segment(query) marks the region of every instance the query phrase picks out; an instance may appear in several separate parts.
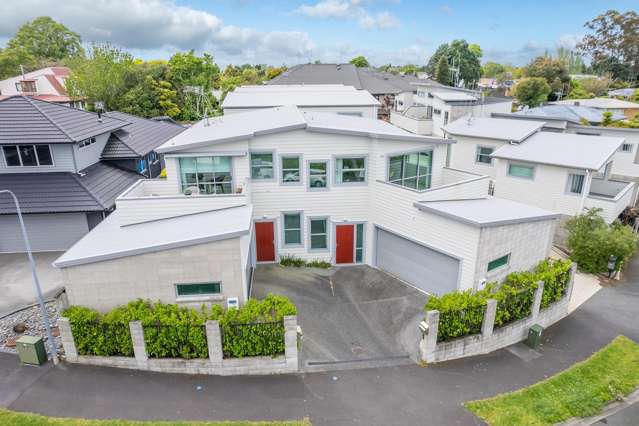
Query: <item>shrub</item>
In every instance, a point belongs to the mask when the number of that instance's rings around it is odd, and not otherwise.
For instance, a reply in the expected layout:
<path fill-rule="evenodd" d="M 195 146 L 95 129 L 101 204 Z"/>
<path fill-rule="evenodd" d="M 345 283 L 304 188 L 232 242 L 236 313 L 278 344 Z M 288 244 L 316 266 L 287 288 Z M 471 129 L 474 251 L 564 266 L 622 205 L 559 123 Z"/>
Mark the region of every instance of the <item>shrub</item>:
<path fill-rule="evenodd" d="M 544 290 L 542 295 L 541 308 L 545 309 L 553 303 L 563 298 L 566 293 L 567 286 L 570 279 L 571 262 L 562 260 L 545 260 L 537 265 L 535 269 L 536 281 L 544 281 Z"/>
<path fill-rule="evenodd" d="M 437 310 L 440 312 L 438 332 L 438 341 L 446 341 L 459 337 L 479 333 L 481 330 L 485 309 L 487 299 L 490 298 L 492 287 L 486 289 L 478 292 L 473 292 L 470 290 L 448 293 L 440 297 L 436 296 L 429 297 L 425 306 L 425 310 Z"/>
<path fill-rule="evenodd" d="M 284 334 L 283 317 L 297 314 L 295 305 L 286 297 L 269 294 L 263 301 L 252 299 L 238 309 L 226 310 L 217 304 L 208 309 L 195 310 L 172 304 L 153 303 L 143 300 L 138 300 L 116 308 L 104 315 L 88 308 L 76 306 L 71 307 L 64 312 L 64 316 L 69 317 L 76 346 L 80 354 L 110 356 L 116 355 L 134 356 L 128 322 L 133 321 L 140 321 L 144 329 L 146 349 L 150 358 L 206 358 L 208 354 L 205 326 L 206 320 L 219 320 L 223 335 L 223 351 L 226 356 L 235 357 L 266 355 L 276 355 L 284 352 Z"/>
<path fill-rule="evenodd" d="M 565 224 L 568 232 L 567 246 L 571 253 L 571 259 L 577 263 L 580 269 L 586 272 L 596 273 L 607 271 L 607 264 L 610 256 L 614 255 L 617 259 L 616 269 L 619 269 L 623 263 L 636 251 L 638 239 L 630 227 L 615 221 L 610 225 L 606 224 L 600 213 L 601 209 L 590 209 L 586 213 L 574 217 Z"/>
<path fill-rule="evenodd" d="M 303 259 L 296 257 L 292 255 L 286 255 L 280 258 L 280 265 L 287 267 L 309 267 L 327 269 L 331 268 L 332 264 L 329 262 L 318 260 L 308 261 L 308 262 Z"/>

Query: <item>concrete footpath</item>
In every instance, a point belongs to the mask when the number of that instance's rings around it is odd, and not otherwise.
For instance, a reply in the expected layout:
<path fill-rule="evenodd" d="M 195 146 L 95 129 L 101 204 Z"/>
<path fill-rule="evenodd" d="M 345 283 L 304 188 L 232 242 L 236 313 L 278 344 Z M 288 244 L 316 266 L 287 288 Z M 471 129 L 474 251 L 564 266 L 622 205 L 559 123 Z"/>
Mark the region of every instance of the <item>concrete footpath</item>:
<path fill-rule="evenodd" d="M 462 407 L 464 401 L 488 397 L 527 386 L 558 372 L 587 357 L 621 333 L 639 342 L 639 261 L 635 258 L 629 266 L 625 283 L 601 289 L 567 318 L 545 331 L 541 350 L 533 354 L 525 350 L 504 349 L 488 355 L 423 367 L 418 365 L 310 374 L 254 377 L 217 377 L 172 375 L 103 368 L 64 365 L 57 367 L 18 367 L 16 356 L 0 354 L 0 405 L 19 411 L 31 411 L 54 416 L 86 417 L 90 418 L 252 420 L 311 418 L 314 425 L 416 425 L 478 425 L 483 423 Z"/>

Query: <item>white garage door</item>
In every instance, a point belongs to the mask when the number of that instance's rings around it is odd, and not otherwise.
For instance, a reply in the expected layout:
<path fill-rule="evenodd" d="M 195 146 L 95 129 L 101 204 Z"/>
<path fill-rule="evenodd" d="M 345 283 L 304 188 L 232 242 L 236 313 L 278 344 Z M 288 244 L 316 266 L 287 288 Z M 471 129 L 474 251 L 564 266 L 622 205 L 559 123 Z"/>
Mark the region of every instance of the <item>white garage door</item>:
<path fill-rule="evenodd" d="M 23 215 L 24 220 L 32 250 L 36 251 L 62 251 L 67 249 L 88 232 L 86 213 L 59 213 L 57 214 L 27 214 Z M 17 215 L 0 215 L 0 252 L 24 252 L 25 248 L 20 229 Z"/>
<path fill-rule="evenodd" d="M 414 242 L 393 233 L 377 228 L 376 266 L 381 269 L 429 293 L 439 295 L 457 290 L 459 267 L 459 260 L 450 256 Z"/>

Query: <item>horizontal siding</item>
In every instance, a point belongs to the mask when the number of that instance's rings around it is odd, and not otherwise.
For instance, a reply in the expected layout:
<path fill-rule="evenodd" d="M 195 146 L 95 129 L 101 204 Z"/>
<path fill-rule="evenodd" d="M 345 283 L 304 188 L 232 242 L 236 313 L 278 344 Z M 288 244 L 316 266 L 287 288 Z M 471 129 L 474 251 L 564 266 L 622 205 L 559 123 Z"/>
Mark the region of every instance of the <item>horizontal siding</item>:
<path fill-rule="evenodd" d="M 85 213 L 60 213 L 58 214 L 29 214 L 23 215 L 32 251 L 61 251 L 66 250 L 89 231 Z M 0 253 L 7 252 L 24 252 L 25 248 L 17 215 L 0 215 Z"/>
<path fill-rule="evenodd" d="M 493 180 L 496 176 L 496 167 L 497 159 L 493 159 L 492 165 L 489 165 L 476 162 L 476 154 L 478 146 L 495 148 L 495 150 L 505 144 L 503 141 L 458 136 L 454 136 L 458 142 L 451 147 L 451 154 L 450 167 L 490 176 Z"/>
<path fill-rule="evenodd" d="M 361 107 L 357 106 L 344 106 L 322 107 L 300 107 L 300 111 L 309 111 L 329 113 L 338 113 L 342 112 L 351 113 L 361 113 L 363 117 L 375 119 L 377 118 L 377 107 L 371 106 L 367 107 L 365 106 Z M 262 108 L 228 108 L 223 111 L 225 115 L 250 112 L 255 110 L 264 109 Z"/>
<path fill-rule="evenodd" d="M 0 149 L 0 174 L 5 173 L 27 173 L 40 172 L 44 173 L 53 172 L 74 172 L 76 171 L 73 158 L 73 144 L 50 144 L 54 166 L 32 167 L 7 167 L 2 149 Z"/>
<path fill-rule="evenodd" d="M 96 142 L 90 145 L 81 148 L 76 144 L 72 145 L 75 152 L 78 170 L 81 170 L 99 161 L 101 154 L 109 139 L 110 133 L 105 133 L 96 137 Z"/>

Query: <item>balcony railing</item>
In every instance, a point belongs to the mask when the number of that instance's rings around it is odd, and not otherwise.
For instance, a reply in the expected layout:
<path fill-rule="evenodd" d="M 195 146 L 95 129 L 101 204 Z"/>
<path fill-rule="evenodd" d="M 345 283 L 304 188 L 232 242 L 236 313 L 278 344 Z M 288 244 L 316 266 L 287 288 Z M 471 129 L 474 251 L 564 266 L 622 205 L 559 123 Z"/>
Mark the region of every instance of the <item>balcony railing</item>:
<path fill-rule="evenodd" d="M 589 193 L 585 200 L 584 207 L 588 209 L 593 208 L 598 208 L 603 209 L 601 213 L 605 220 L 609 223 L 615 220 L 626 207 L 631 205 L 635 202 L 636 194 L 636 184 L 633 182 L 628 182 L 613 180 L 608 180 L 597 178 L 593 178 L 591 184 Z"/>

